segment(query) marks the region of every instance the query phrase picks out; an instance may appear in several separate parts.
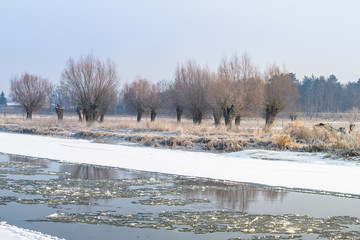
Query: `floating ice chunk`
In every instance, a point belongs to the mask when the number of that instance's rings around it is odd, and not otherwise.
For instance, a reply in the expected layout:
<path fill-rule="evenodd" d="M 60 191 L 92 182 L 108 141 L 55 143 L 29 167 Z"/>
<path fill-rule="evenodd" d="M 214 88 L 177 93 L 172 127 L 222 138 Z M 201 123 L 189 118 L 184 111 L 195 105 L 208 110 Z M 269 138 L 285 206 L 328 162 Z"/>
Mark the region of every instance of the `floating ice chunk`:
<path fill-rule="evenodd" d="M 295 234 L 296 233 L 294 229 L 292 228 L 290 228 L 286 230 L 286 233 L 289 234 Z"/>
<path fill-rule="evenodd" d="M 48 215 L 47 218 L 58 218 L 58 214 L 56 213 L 50 215 Z"/>

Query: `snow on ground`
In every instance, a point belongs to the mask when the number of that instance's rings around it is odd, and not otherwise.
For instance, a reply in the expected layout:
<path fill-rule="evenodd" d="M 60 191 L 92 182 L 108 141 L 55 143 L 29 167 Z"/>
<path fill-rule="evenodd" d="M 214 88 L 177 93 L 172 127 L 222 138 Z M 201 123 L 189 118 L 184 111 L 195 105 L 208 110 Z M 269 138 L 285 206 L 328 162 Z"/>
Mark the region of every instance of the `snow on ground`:
<path fill-rule="evenodd" d="M 360 189 L 357 185 L 360 181 L 360 166 L 354 164 L 350 165 L 328 164 L 332 159 L 324 160 L 324 154 L 311 154 L 255 150 L 226 154 L 220 154 L 205 152 L 193 152 L 176 150 L 114 144 L 95 143 L 85 140 L 68 139 L 1 132 L 0 137 L 0 152 L 71 162 L 84 163 L 140 170 L 209 178 L 261 184 L 273 186 L 319 190 L 360 195 Z"/>
<path fill-rule="evenodd" d="M 5 222 L 0 222 L 0 239 L 13 240 L 60 240 L 59 238 L 44 234 L 34 231 L 17 227 L 12 225 L 10 225 Z"/>
<path fill-rule="evenodd" d="M 342 158 L 338 158 L 334 159 L 327 153 L 319 153 L 297 152 L 271 151 L 266 150 L 244 150 L 246 151 L 232 152 L 225 155 L 234 157 L 243 158 L 249 158 L 266 160 L 277 161 L 286 161 L 297 162 L 317 164 L 336 165 L 356 166 L 360 166 L 360 161 L 346 160 Z"/>

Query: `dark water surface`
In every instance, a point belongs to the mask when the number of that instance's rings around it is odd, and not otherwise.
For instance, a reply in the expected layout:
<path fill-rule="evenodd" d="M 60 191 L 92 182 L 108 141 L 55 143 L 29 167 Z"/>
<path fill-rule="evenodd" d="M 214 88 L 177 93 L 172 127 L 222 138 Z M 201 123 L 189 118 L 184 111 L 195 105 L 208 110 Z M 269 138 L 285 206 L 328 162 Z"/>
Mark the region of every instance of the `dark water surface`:
<path fill-rule="evenodd" d="M 68 239 L 275 239 L 309 239 L 341 237 L 345 239 L 360 239 L 360 200 L 358 196 L 342 197 L 330 194 L 323 194 L 266 187 L 256 185 L 185 177 L 82 164 L 71 164 L 48 160 L 0 154 L 0 220 L 21 227 Z"/>

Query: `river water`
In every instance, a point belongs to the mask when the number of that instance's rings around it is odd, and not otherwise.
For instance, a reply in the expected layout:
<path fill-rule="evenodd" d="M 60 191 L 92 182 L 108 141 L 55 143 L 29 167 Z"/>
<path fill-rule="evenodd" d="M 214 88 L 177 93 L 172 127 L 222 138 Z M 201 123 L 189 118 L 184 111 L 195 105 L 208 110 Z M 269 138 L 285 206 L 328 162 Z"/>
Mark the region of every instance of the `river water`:
<path fill-rule="evenodd" d="M 341 196 L 333 194 L 262 186 L 246 183 L 238 183 L 170 175 L 82 164 L 72 164 L 49 160 L 0 154 L 0 220 L 19 227 L 26 228 L 67 239 L 245 239 L 309 239 L 342 237 L 342 239 L 360 239 L 360 196 Z"/>

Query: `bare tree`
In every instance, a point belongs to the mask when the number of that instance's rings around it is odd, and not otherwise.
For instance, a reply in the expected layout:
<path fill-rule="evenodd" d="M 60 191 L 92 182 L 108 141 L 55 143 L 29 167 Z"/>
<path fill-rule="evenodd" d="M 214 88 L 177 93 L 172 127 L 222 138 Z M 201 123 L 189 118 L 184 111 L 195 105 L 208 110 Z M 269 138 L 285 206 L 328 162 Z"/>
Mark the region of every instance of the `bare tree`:
<path fill-rule="evenodd" d="M 139 78 L 138 78 L 129 85 L 130 84 L 125 84 L 123 89 L 124 101 L 127 107 L 132 111 L 136 111 L 137 115 L 137 121 L 140 122 L 142 118 L 143 114 L 147 109 L 148 105 L 147 104 L 148 96 L 150 89 L 150 83 L 147 79 Z"/>
<path fill-rule="evenodd" d="M 112 61 L 108 60 L 104 62 L 96 58 L 91 54 L 85 57 L 81 57 L 77 62 L 71 58 L 68 60 L 67 65 L 62 74 L 61 86 L 74 101 L 79 107 L 78 111 L 82 113 L 87 121 L 90 122 L 96 121 L 99 117 L 103 121 L 104 116 L 111 107 L 115 106 L 117 91 L 119 80 L 115 65 Z"/>
<path fill-rule="evenodd" d="M 232 73 L 230 66 L 226 58 L 223 58 L 218 69 L 218 76 L 217 81 L 214 88 L 211 94 L 212 95 L 211 99 L 213 99 L 213 104 L 217 104 L 215 108 L 219 109 L 222 113 L 224 117 L 225 125 L 231 126 L 234 113 L 234 109 L 235 91 L 235 78 Z"/>
<path fill-rule="evenodd" d="M 171 95 L 170 93 L 171 98 L 171 100 L 170 98 L 172 104 L 176 109 L 177 118 L 177 122 L 181 122 L 182 117 L 184 110 L 186 102 L 186 95 L 185 97 L 186 91 L 186 83 L 187 82 L 183 81 L 182 74 L 180 68 L 179 64 L 175 72 L 175 79 L 173 83 L 171 84 L 170 89 Z"/>
<path fill-rule="evenodd" d="M 268 67 L 265 73 L 265 81 L 266 79 L 265 88 L 265 115 L 266 123 L 265 128 L 270 128 L 279 112 L 283 110 L 287 107 L 292 105 L 298 97 L 299 95 L 297 86 L 294 82 L 290 74 L 285 71 L 286 70 L 281 71 L 279 67 L 275 65 Z"/>
<path fill-rule="evenodd" d="M 52 91 L 53 87 L 52 83 L 47 79 L 34 75 L 26 73 L 23 73 L 21 77 L 15 77 L 10 80 L 11 87 L 10 88 L 10 95 L 13 101 L 20 103 L 25 110 L 27 114 L 27 119 L 32 119 L 32 115 L 34 111 L 41 109 L 50 95 Z"/>
<path fill-rule="evenodd" d="M 150 109 L 151 121 L 155 121 L 155 119 L 157 115 L 158 110 L 161 108 L 161 104 L 162 104 L 161 100 L 160 83 L 156 84 L 150 84 L 149 91 L 146 97 L 146 101 L 147 109 Z"/>
<path fill-rule="evenodd" d="M 227 106 L 228 98 L 230 98 L 230 90 L 229 85 L 225 84 L 222 80 L 224 79 L 219 78 L 217 74 L 213 74 L 209 82 L 209 86 L 208 97 L 210 107 L 212 111 L 214 120 L 214 124 L 217 126 L 221 124 L 222 114 L 223 116 L 223 111 L 226 107 Z"/>
<path fill-rule="evenodd" d="M 103 98 L 98 107 L 99 122 L 103 122 L 104 121 L 104 117 L 108 112 L 116 107 L 118 96 L 118 89 L 111 89 Z"/>
<path fill-rule="evenodd" d="M 211 78 L 211 74 L 208 68 L 203 68 L 194 61 L 188 61 L 185 65 L 177 68 L 176 73 L 176 78 L 175 82 L 179 82 L 181 87 L 184 90 L 180 91 L 184 94 L 183 99 L 185 108 L 191 115 L 194 123 L 200 124 L 203 118 L 203 116 L 209 105 L 208 102 L 208 84 Z"/>
<path fill-rule="evenodd" d="M 245 52 L 240 59 L 235 53 L 230 60 L 223 58 L 218 69 L 218 76 L 219 86 L 217 90 L 221 92 L 217 94 L 217 102 L 223 113 L 225 121 L 225 125 L 231 127 L 233 118 L 234 116 L 236 126 L 240 125 L 241 116 L 242 117 L 252 114 L 260 104 L 262 101 L 263 84 L 258 70 L 253 64 L 249 56 Z"/>
<path fill-rule="evenodd" d="M 161 99 L 161 83 L 154 84 L 150 83 L 147 79 L 143 78 L 138 78 L 129 85 L 125 84 L 123 91 L 124 101 L 128 108 L 132 111 L 137 111 L 137 121 L 140 122 L 144 112 L 149 111 L 151 116 L 151 121 L 155 121 L 156 116 L 158 111 L 161 107 L 162 102 Z"/>

